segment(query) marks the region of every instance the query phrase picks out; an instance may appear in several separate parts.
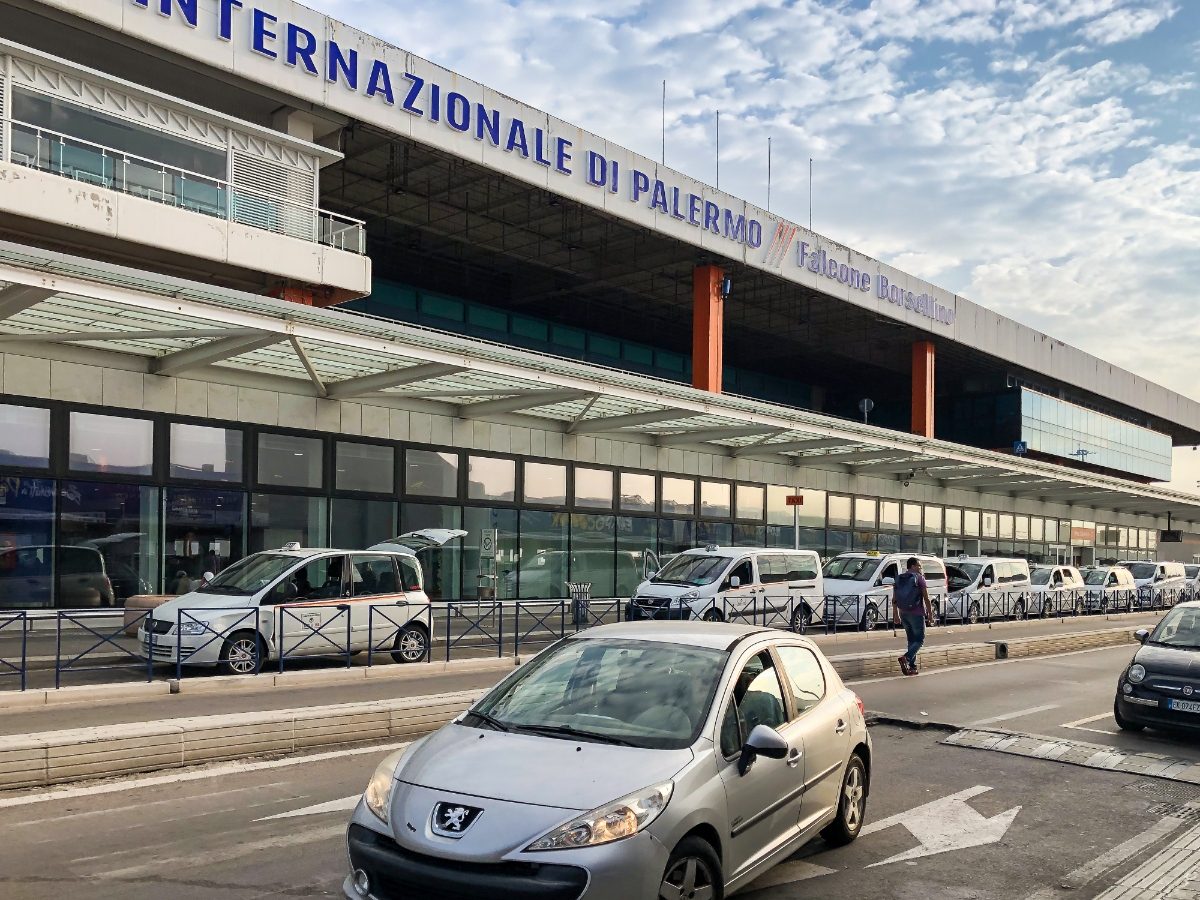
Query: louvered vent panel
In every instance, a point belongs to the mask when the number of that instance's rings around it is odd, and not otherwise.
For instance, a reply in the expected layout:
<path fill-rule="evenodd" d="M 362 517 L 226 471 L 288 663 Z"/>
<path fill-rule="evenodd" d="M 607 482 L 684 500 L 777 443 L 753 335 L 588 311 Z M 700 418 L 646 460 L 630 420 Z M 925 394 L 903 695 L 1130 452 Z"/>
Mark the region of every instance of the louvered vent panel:
<path fill-rule="evenodd" d="M 314 201 L 316 186 L 314 173 L 295 169 L 236 150 L 233 157 L 233 219 L 238 222 L 308 240 L 316 240 L 317 216 Z"/>

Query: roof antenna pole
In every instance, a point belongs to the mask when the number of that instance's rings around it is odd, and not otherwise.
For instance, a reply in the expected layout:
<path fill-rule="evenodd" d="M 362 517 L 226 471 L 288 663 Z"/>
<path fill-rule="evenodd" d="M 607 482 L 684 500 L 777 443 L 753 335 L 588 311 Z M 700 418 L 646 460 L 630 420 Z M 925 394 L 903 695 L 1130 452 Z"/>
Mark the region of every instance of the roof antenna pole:
<path fill-rule="evenodd" d="M 665 78 L 662 83 L 662 162 L 665 167 L 665 146 L 666 124 L 666 109 L 667 83 Z"/>
<path fill-rule="evenodd" d="M 810 156 L 809 163 L 809 226 L 809 231 L 812 232 L 812 190 L 813 168 L 813 160 Z"/>
<path fill-rule="evenodd" d="M 772 164 L 772 139 L 769 135 L 768 140 L 767 169 L 767 201 L 766 206 L 767 212 L 770 212 L 771 200 Z"/>
<path fill-rule="evenodd" d="M 716 173 L 715 186 L 719 191 L 719 126 L 720 112 L 718 108 L 716 111 L 716 126 L 715 130 L 716 140 Z"/>

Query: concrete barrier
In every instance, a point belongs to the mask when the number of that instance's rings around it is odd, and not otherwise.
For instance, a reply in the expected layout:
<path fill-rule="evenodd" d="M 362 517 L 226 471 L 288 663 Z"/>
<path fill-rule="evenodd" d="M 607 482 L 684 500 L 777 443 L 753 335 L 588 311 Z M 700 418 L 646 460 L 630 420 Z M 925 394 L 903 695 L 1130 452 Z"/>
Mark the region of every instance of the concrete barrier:
<path fill-rule="evenodd" d="M 996 659 L 1014 659 L 1137 643 L 1134 627 L 1123 627 L 1084 632 L 1075 632 L 1056 635 L 1020 638 L 1009 638 L 1003 641 L 989 642 L 995 647 Z"/>

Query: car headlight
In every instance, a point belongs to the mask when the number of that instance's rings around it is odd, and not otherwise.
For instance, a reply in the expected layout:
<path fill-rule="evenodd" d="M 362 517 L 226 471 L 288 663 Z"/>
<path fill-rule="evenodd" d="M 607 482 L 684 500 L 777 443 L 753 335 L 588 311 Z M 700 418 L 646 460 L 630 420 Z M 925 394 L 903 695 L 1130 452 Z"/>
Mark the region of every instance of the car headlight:
<path fill-rule="evenodd" d="M 1133 664 L 1128 670 L 1126 674 L 1127 680 L 1134 684 L 1139 684 L 1146 678 L 1146 672 L 1145 667 L 1139 664 Z"/>
<path fill-rule="evenodd" d="M 370 780 L 364 794 L 364 800 L 368 809 L 385 824 L 389 822 L 389 810 L 398 763 L 406 750 L 402 749 L 390 754 L 380 762 Z"/>
<path fill-rule="evenodd" d="M 179 635 L 189 635 L 194 636 L 203 634 L 215 630 L 205 623 L 194 621 L 181 622 L 178 628 Z"/>
<path fill-rule="evenodd" d="M 651 824 L 665 809 L 673 793 L 674 783 L 668 781 L 632 794 L 583 815 L 541 837 L 525 848 L 525 852 L 559 850 L 601 845 L 632 836 Z"/>

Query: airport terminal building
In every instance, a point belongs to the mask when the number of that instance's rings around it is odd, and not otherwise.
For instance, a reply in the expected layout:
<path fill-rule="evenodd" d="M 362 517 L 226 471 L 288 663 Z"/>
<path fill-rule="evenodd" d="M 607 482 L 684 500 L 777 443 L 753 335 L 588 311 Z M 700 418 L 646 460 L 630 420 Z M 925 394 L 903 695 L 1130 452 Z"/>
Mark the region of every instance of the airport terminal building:
<path fill-rule="evenodd" d="M 1200 444 L 1200 404 L 552 116 L 287 0 L 0 0 L 0 607 L 117 605 L 133 594 L 171 593 L 251 552 L 287 543 L 358 548 L 418 527 L 463 527 L 464 544 L 427 562 L 430 594 L 442 598 L 560 596 L 568 579 L 592 582 L 594 596 L 628 595 L 648 558 L 707 543 L 812 548 L 824 555 L 854 549 L 1000 554 L 1086 563 L 1135 557 L 1190 561 L 1200 498 L 1153 486 L 1169 478 L 1173 446 Z M 95 588 L 98 559 L 112 588 Z"/>

